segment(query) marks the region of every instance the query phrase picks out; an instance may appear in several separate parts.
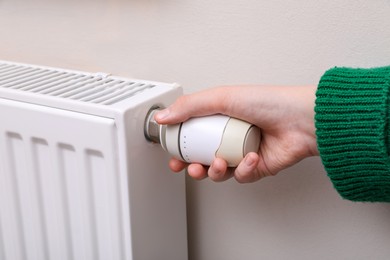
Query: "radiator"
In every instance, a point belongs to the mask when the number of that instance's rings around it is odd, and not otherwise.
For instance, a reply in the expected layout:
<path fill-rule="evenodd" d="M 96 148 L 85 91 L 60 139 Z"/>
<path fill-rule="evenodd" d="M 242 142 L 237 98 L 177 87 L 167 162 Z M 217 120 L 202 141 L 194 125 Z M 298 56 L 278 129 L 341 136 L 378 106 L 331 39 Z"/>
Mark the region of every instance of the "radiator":
<path fill-rule="evenodd" d="M 102 73 L 91 73 L 0 61 L 0 260 L 114 260 L 118 259 L 147 260 L 180 260 L 187 259 L 187 243 L 184 176 L 170 173 L 167 167 L 167 154 L 157 145 L 146 141 L 144 134 L 144 119 L 152 106 L 167 106 L 182 94 L 182 89 L 174 84 L 169 84 L 116 77 Z"/>

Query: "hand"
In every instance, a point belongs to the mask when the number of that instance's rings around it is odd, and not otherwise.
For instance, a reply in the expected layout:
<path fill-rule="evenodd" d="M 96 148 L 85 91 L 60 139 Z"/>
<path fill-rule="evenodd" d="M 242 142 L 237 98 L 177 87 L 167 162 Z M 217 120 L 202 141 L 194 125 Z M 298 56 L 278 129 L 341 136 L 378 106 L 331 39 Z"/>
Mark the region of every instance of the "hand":
<path fill-rule="evenodd" d="M 228 168 L 226 161 L 220 158 L 215 158 L 211 166 L 207 167 L 196 163 L 188 164 L 174 158 L 170 160 L 169 165 L 172 171 L 178 172 L 187 167 L 188 174 L 195 179 L 199 180 L 208 177 L 214 181 L 224 181 L 233 176 L 238 182 L 243 183 L 253 182 L 267 176 L 271 176 L 309 156 L 318 155 L 314 122 L 315 86 L 301 86 L 297 87 L 283 86 L 226 86 L 213 88 L 196 93 L 180 97 L 169 107 L 155 114 L 155 119 L 160 124 L 175 124 L 185 121 L 190 118 L 215 114 L 223 114 L 244 120 L 258 126 L 261 130 L 262 137 L 258 153 L 248 153 L 236 168 L 232 169 Z"/>

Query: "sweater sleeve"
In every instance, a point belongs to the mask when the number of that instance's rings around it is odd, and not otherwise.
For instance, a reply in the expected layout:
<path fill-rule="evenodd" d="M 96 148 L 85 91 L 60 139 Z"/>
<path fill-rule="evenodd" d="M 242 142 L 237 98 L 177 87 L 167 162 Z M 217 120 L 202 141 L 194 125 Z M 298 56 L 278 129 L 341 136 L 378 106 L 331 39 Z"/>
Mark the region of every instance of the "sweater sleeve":
<path fill-rule="evenodd" d="M 390 169 L 389 146 L 389 103 L 390 67 L 385 67 L 368 69 L 334 68 L 327 71 L 322 77 L 319 83 L 316 95 L 315 117 L 316 131 L 318 147 L 323 164 L 335 188 L 343 198 L 355 201 L 390 202 Z"/>

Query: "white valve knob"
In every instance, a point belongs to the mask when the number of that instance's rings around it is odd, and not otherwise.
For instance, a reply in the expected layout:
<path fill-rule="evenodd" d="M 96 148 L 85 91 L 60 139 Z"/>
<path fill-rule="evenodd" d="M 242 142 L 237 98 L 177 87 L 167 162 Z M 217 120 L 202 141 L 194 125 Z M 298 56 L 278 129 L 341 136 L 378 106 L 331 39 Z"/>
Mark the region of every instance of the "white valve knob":
<path fill-rule="evenodd" d="M 183 123 L 172 125 L 160 125 L 155 122 L 154 117 L 155 110 L 151 110 L 147 117 L 145 124 L 145 135 L 148 140 L 155 142 L 160 143 L 165 150 L 177 159 L 190 163 L 200 163 L 204 165 L 211 165 L 212 161 L 217 157 L 226 160 L 229 167 L 236 167 L 248 152 L 258 152 L 260 141 L 260 129 L 254 125 L 241 120 L 223 115 L 214 115 L 202 117 L 192 118 Z"/>

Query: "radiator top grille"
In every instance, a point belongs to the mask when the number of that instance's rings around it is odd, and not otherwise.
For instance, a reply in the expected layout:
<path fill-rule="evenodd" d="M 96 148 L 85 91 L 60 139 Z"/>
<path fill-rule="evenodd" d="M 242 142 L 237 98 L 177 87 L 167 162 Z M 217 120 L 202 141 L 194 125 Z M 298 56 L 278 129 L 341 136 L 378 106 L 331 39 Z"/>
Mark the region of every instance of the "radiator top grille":
<path fill-rule="evenodd" d="M 4 88 L 57 97 L 104 105 L 111 105 L 135 95 L 147 89 L 155 87 L 154 84 L 145 82 L 128 80 L 110 76 L 102 73 L 90 74 L 86 73 L 69 71 L 52 68 L 36 67 L 27 65 L 2 63 L 0 61 L 0 88 Z"/>

